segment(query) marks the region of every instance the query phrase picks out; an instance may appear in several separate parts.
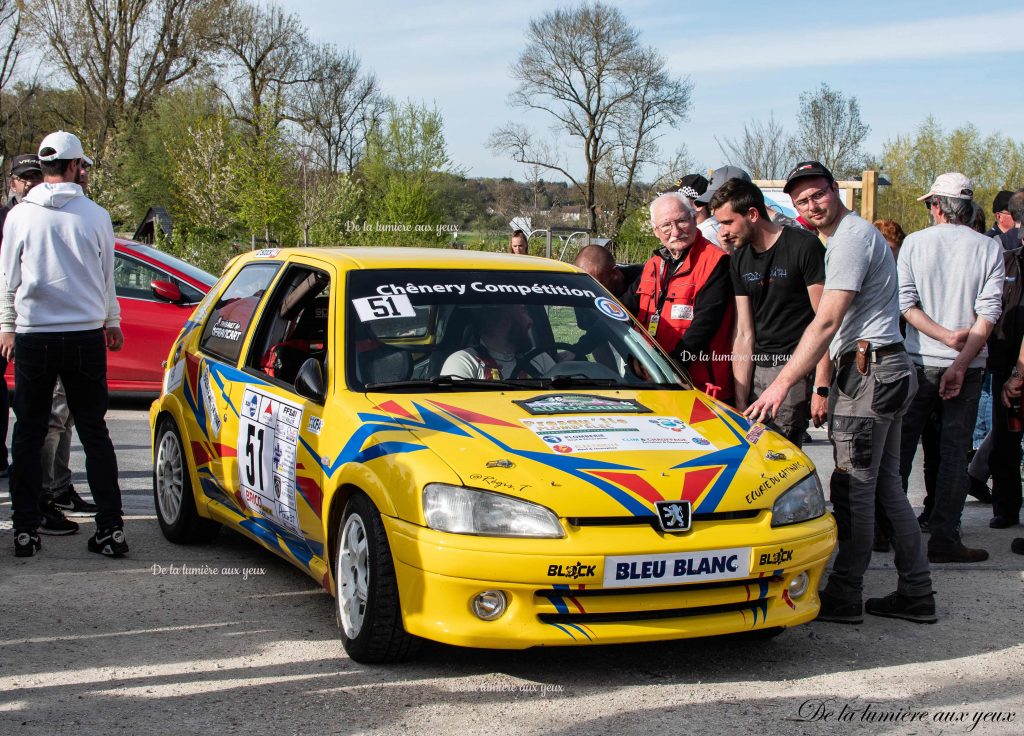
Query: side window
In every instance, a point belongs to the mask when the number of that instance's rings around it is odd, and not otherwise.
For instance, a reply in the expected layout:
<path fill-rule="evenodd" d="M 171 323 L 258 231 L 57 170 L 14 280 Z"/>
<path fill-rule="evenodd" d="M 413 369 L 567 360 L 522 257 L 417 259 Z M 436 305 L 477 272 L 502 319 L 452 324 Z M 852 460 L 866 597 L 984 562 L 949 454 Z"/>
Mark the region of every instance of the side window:
<path fill-rule="evenodd" d="M 233 364 L 237 362 L 243 342 L 253 318 L 257 306 L 280 267 L 280 263 L 260 263 L 247 266 L 240 271 L 216 303 L 204 327 L 199 349 L 220 357 Z"/>
<path fill-rule="evenodd" d="M 246 367 L 259 372 L 278 382 L 292 386 L 300 368 L 310 357 L 320 361 L 326 376 L 327 370 L 327 334 L 329 319 L 330 278 L 325 272 L 303 266 L 290 266 L 269 298 L 256 329 L 246 362 Z"/>
<path fill-rule="evenodd" d="M 152 292 L 151 283 L 155 280 L 173 280 L 169 275 L 142 262 L 115 252 L 114 281 L 116 296 L 154 301 L 158 301 Z"/>

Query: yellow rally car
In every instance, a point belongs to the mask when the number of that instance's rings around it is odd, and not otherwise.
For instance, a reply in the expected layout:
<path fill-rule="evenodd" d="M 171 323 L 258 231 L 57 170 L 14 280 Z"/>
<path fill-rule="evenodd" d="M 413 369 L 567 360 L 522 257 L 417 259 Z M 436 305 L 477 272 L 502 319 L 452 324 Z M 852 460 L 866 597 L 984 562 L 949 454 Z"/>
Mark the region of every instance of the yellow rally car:
<path fill-rule="evenodd" d="M 344 645 L 352 658 L 366 663 L 407 657 L 421 637 L 455 645 L 502 648 L 650 641 L 741 632 L 775 633 L 816 616 L 818 582 L 837 538 L 812 461 L 779 436 L 693 388 L 602 286 L 570 266 L 539 258 L 451 251 L 375 248 L 264 250 L 238 257 L 193 314 L 169 354 L 162 395 L 152 406 L 155 499 L 162 531 L 173 543 L 206 540 L 224 523 L 305 570 L 335 596 Z"/>

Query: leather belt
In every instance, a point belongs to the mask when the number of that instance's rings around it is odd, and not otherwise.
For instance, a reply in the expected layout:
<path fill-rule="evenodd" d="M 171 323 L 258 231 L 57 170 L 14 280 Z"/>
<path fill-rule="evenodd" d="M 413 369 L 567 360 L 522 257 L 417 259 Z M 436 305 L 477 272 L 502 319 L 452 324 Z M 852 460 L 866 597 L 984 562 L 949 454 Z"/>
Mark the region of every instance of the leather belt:
<path fill-rule="evenodd" d="M 905 346 L 903 342 L 899 342 L 872 349 L 868 355 L 870 363 L 876 363 L 885 356 L 905 352 Z M 841 354 L 836 360 L 836 365 L 837 369 L 856 361 L 857 350 L 853 349 Z"/>

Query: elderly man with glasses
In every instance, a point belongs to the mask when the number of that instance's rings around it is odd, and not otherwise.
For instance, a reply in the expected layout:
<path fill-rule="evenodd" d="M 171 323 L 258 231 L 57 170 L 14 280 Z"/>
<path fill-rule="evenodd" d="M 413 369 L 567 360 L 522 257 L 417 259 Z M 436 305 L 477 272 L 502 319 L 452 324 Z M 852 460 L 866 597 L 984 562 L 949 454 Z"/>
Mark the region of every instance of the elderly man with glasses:
<path fill-rule="evenodd" d="M 729 271 L 729 256 L 706 239 L 697 226 L 694 208 L 689 198 L 677 191 L 659 195 L 650 205 L 651 225 L 662 246 L 646 263 L 636 289 L 638 304 L 637 316 L 652 337 L 688 371 L 696 387 L 730 403 L 733 397 L 731 357 L 732 330 L 735 317 L 733 288 Z"/>

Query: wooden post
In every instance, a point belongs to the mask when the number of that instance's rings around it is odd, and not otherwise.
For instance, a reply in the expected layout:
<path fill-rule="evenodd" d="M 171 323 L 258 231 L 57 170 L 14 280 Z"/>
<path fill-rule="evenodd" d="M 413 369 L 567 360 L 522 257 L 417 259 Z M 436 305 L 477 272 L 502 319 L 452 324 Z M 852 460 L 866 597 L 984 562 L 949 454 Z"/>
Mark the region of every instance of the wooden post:
<path fill-rule="evenodd" d="M 876 199 L 878 184 L 878 171 L 867 170 L 862 173 L 862 187 L 861 216 L 869 222 L 873 222 L 876 215 Z"/>

